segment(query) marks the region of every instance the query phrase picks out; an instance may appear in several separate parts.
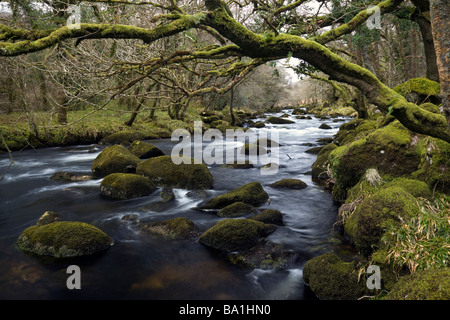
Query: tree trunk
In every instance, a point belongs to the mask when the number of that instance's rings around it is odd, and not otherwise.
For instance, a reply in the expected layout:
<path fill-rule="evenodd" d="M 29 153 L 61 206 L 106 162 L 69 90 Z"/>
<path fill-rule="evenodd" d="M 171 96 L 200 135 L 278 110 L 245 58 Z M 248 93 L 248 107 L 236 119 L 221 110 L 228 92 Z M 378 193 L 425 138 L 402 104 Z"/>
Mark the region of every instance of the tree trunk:
<path fill-rule="evenodd" d="M 431 8 L 431 20 L 432 30 L 437 59 L 437 63 L 441 88 L 441 93 L 442 103 L 441 110 L 447 119 L 447 123 L 450 127 L 450 45 L 449 41 L 450 37 L 450 6 L 447 0 L 430 0 Z"/>

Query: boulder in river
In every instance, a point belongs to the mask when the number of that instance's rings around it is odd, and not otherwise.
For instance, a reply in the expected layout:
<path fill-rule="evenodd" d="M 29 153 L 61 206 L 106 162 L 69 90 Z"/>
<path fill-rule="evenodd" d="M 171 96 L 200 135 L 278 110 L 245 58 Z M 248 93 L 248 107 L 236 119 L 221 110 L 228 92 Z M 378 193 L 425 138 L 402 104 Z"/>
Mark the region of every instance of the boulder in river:
<path fill-rule="evenodd" d="M 112 134 L 105 137 L 99 141 L 99 144 L 104 145 L 113 145 L 118 144 L 129 147 L 133 141 L 137 140 L 141 140 L 149 138 L 151 138 L 144 134 L 144 133 L 133 130 L 123 130 Z"/>
<path fill-rule="evenodd" d="M 164 155 L 164 152 L 157 147 L 153 145 L 139 140 L 135 140 L 130 146 L 128 150 L 133 154 L 139 158 L 141 159 L 145 159 L 153 157 L 162 156 Z"/>
<path fill-rule="evenodd" d="M 266 119 L 266 122 L 273 124 L 291 124 L 296 122 L 288 119 L 287 119 L 274 116 L 271 116 Z"/>
<path fill-rule="evenodd" d="M 221 217 L 235 217 L 253 213 L 255 212 L 255 208 L 252 206 L 242 202 L 236 202 L 234 203 L 229 205 L 221 209 L 217 214 Z"/>
<path fill-rule="evenodd" d="M 203 205 L 198 208 L 201 209 L 220 209 L 225 207 L 236 202 L 243 202 L 250 205 L 259 205 L 265 203 L 269 198 L 268 194 L 264 190 L 262 186 L 259 182 L 251 182 L 224 194 L 218 196 L 210 200 Z"/>
<path fill-rule="evenodd" d="M 60 181 L 74 182 L 81 181 L 87 181 L 92 179 L 92 175 L 80 175 L 73 173 L 61 171 L 54 173 L 50 178 L 51 180 Z"/>
<path fill-rule="evenodd" d="M 100 187 L 100 191 L 103 196 L 113 199 L 128 199 L 146 196 L 152 193 L 156 190 L 156 186 L 147 178 L 136 174 L 122 173 L 114 173 L 105 177 L 102 181 Z"/>
<path fill-rule="evenodd" d="M 279 188 L 298 189 L 303 189 L 307 187 L 307 184 L 301 180 L 300 179 L 286 178 L 287 179 L 282 179 L 270 184 L 271 187 L 275 188 Z"/>
<path fill-rule="evenodd" d="M 225 219 L 218 222 L 212 227 L 204 232 L 199 239 L 200 243 L 220 251 L 231 252 L 245 250 L 250 248 L 258 243 L 262 239 L 271 233 L 276 230 L 276 226 L 263 223 L 255 220 L 245 219 Z"/>
<path fill-rule="evenodd" d="M 179 217 L 171 219 L 162 221 L 154 222 L 140 223 L 139 227 L 142 232 L 152 235 L 159 235 L 170 239 L 185 240 L 189 239 L 193 237 L 195 233 L 195 224 L 190 220 L 184 217 Z"/>
<path fill-rule="evenodd" d="M 94 177 L 99 178 L 104 177 L 112 173 L 131 173 L 135 172 L 137 166 L 142 160 L 132 154 L 129 150 L 124 147 L 120 145 L 114 145 L 105 148 L 98 156 L 94 159 L 93 164 L 91 169 Z"/>
<path fill-rule="evenodd" d="M 283 217 L 281 211 L 274 209 L 266 209 L 261 212 L 253 216 L 252 216 L 248 218 L 250 219 L 262 222 L 267 224 L 271 224 L 280 226 L 283 225 Z"/>
<path fill-rule="evenodd" d="M 325 123 L 323 123 L 318 127 L 321 129 L 332 129 L 332 127 Z"/>
<path fill-rule="evenodd" d="M 156 157 L 150 158 L 142 162 L 137 166 L 136 173 L 149 178 L 156 186 L 166 186 L 174 188 L 179 188 L 193 190 L 200 190 L 211 189 L 213 184 L 213 177 L 207 166 L 204 163 L 200 164 L 194 164 L 194 159 L 188 159 L 188 163 L 175 164 L 172 160 L 171 156 L 160 156 Z"/>
<path fill-rule="evenodd" d="M 104 251 L 108 249 L 113 244 L 113 240 L 104 232 L 92 225 L 84 222 L 62 221 L 53 221 L 53 222 L 32 226 L 23 231 L 20 235 L 16 243 L 19 249 L 26 252 L 43 256 L 52 256 L 58 258 L 63 258 L 76 257 L 90 255 Z"/>

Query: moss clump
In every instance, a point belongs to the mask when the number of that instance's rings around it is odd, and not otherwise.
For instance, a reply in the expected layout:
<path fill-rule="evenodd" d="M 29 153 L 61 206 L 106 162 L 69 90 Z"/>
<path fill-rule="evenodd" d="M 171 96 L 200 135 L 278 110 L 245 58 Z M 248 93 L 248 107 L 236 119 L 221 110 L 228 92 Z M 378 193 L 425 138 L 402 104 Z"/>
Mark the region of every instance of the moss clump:
<path fill-rule="evenodd" d="M 109 174 L 114 173 L 124 173 L 135 172 L 137 165 L 142 161 L 134 155 L 124 147 L 120 145 L 114 145 L 105 148 L 96 158 L 93 162 L 92 168 L 91 168 L 94 177 L 99 178 L 104 177 Z"/>
<path fill-rule="evenodd" d="M 62 258 L 82 256 L 94 254 L 107 249 L 112 245 L 113 240 L 101 230 L 89 224 L 81 222 L 57 221 L 48 224 L 31 226 L 22 232 L 17 241 L 18 248 L 24 251 L 44 256 L 50 256 Z"/>
<path fill-rule="evenodd" d="M 354 119 L 342 125 L 341 125 L 337 133 L 334 137 L 334 143 L 341 146 L 346 145 L 356 140 L 363 138 L 378 128 L 378 122 L 374 120 Z"/>
<path fill-rule="evenodd" d="M 266 119 L 267 124 L 268 123 L 275 124 L 291 124 L 296 122 L 294 121 L 274 116 L 271 116 Z"/>
<path fill-rule="evenodd" d="M 148 178 L 134 174 L 120 173 L 114 173 L 105 177 L 101 183 L 100 187 L 100 191 L 103 196 L 114 199 L 128 199 L 145 196 L 150 194 L 156 190 L 156 187 Z"/>
<path fill-rule="evenodd" d="M 199 241 L 203 244 L 218 250 L 231 252 L 234 251 L 246 250 L 257 244 L 260 240 L 272 232 L 277 228 L 273 225 L 269 225 L 258 221 L 247 219 L 226 219 L 218 222 L 214 226 L 207 230 L 200 236 Z"/>
<path fill-rule="evenodd" d="M 154 222 L 144 223 L 140 224 L 140 230 L 150 234 L 159 235 L 163 236 L 170 239 L 176 239 L 183 240 L 189 239 L 192 237 L 195 230 L 195 224 L 190 220 L 184 217 L 178 217 L 176 218 L 167 220 L 159 222 Z"/>
<path fill-rule="evenodd" d="M 266 202 L 269 198 L 268 194 L 264 190 L 262 186 L 259 182 L 251 182 L 222 195 L 220 195 L 210 200 L 205 204 L 199 207 L 201 209 L 220 209 L 225 207 L 236 202 L 243 202 L 250 205 L 258 205 Z"/>
<path fill-rule="evenodd" d="M 170 156 L 160 156 L 148 159 L 142 162 L 137 166 L 136 173 L 148 177 L 156 186 L 166 186 L 176 188 L 204 190 L 212 188 L 213 182 L 213 178 L 208 168 L 205 164 L 194 164 L 194 159 L 187 159 L 189 163 L 174 164 Z"/>
<path fill-rule="evenodd" d="M 235 217 L 253 213 L 255 212 L 255 208 L 252 206 L 242 202 L 236 202 L 223 208 L 216 214 L 221 217 Z"/>
<path fill-rule="evenodd" d="M 437 99 L 440 94 L 440 84 L 434 81 L 430 80 L 426 78 L 415 78 L 407 81 L 393 88 L 394 91 L 400 94 L 405 97 L 408 101 L 413 102 L 423 102 L 430 97 L 435 98 L 430 102 L 435 103 Z"/>
<path fill-rule="evenodd" d="M 345 222 L 344 226 L 346 234 L 350 237 L 356 248 L 362 255 L 367 256 L 377 247 L 387 227 L 392 224 L 396 223 L 400 223 L 401 219 L 405 221 L 419 214 L 419 208 L 415 199 L 412 195 L 401 188 L 394 186 L 380 190 L 362 201 L 355 211 Z"/>
<path fill-rule="evenodd" d="M 399 187 L 408 192 L 413 196 L 417 198 L 418 197 L 429 198 L 433 197 L 429 187 L 425 182 L 418 180 L 401 177 L 402 178 L 397 178 L 387 183 L 381 188 Z"/>
<path fill-rule="evenodd" d="M 283 217 L 281 211 L 274 209 L 267 209 L 260 212 L 260 213 L 250 217 L 248 218 L 250 219 L 262 222 L 268 224 L 272 224 L 281 226 L 282 224 L 283 226 Z"/>
<path fill-rule="evenodd" d="M 164 155 L 163 151 L 160 150 L 160 149 L 153 145 L 137 140 L 131 144 L 128 150 L 133 154 L 136 156 L 141 159 L 145 159 L 153 157 L 162 156 Z"/>
<path fill-rule="evenodd" d="M 39 219 L 36 224 L 37 225 L 45 225 L 60 220 L 60 218 L 58 214 L 52 211 L 46 211 Z"/>
<path fill-rule="evenodd" d="M 419 106 L 419 107 L 430 112 L 437 113 L 435 114 L 439 114 L 441 113 L 439 107 L 433 103 L 427 102 L 428 103 L 424 103 L 420 105 Z"/>
<path fill-rule="evenodd" d="M 301 180 L 300 179 L 286 178 L 287 179 L 282 179 L 271 184 L 270 185 L 271 187 L 276 188 L 280 188 L 299 189 L 303 189 L 307 187 L 307 184 Z"/>
<path fill-rule="evenodd" d="M 337 145 L 333 144 L 329 144 L 321 149 L 317 155 L 316 161 L 313 163 L 312 168 L 312 177 L 313 181 L 324 180 L 328 179 L 329 177 L 327 173 L 328 164 L 329 164 L 328 158 L 330 153 L 337 148 Z"/>
<path fill-rule="evenodd" d="M 140 132 L 132 130 L 124 130 L 112 134 L 107 136 L 99 141 L 99 144 L 106 145 L 113 145 L 117 144 L 125 146 L 130 146 L 131 143 L 136 140 L 142 140 L 146 138 L 146 135 Z"/>
<path fill-rule="evenodd" d="M 338 194 L 339 196 L 345 198 L 345 192 L 356 184 L 367 169 L 372 168 L 377 169 L 380 174 L 385 174 L 397 177 L 408 175 L 417 170 L 421 161 L 417 146 L 411 142 L 412 138 L 410 131 L 403 127 L 398 121 L 394 121 L 385 127 L 374 131 L 365 138 L 357 140 L 347 146 L 343 146 L 335 149 L 329 154 L 329 160 L 333 174 L 336 183 L 333 189 L 336 199 Z"/>
<path fill-rule="evenodd" d="M 366 293 L 366 285 L 364 281 L 358 281 L 358 271 L 354 262 L 345 262 L 333 253 L 327 253 L 309 260 L 305 265 L 303 271 L 303 279 L 305 283 L 309 285 L 310 289 L 321 299 L 326 300 L 354 300 L 362 296 Z"/>
<path fill-rule="evenodd" d="M 402 277 L 385 298 L 389 300 L 450 300 L 450 268 L 440 268 L 438 269 L 433 269 L 416 272 L 415 274 Z"/>

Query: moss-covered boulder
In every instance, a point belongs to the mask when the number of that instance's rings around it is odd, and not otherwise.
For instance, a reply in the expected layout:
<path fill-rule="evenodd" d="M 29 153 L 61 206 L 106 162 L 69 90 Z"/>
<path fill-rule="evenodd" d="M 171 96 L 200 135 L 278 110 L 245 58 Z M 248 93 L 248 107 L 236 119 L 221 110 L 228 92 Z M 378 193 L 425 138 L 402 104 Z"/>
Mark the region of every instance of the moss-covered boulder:
<path fill-rule="evenodd" d="M 450 300 L 450 268 L 441 268 L 437 269 L 431 269 L 417 272 L 412 275 L 409 275 L 401 278 L 394 287 L 388 294 L 386 297 L 387 300 Z"/>
<path fill-rule="evenodd" d="M 287 119 L 274 116 L 270 116 L 265 120 L 267 123 L 276 124 L 291 124 L 296 122 L 288 119 Z"/>
<path fill-rule="evenodd" d="M 172 188 L 168 187 L 163 187 L 161 190 L 160 195 L 161 201 L 164 202 L 169 202 L 175 199 L 175 195 Z"/>
<path fill-rule="evenodd" d="M 112 173 L 131 173 L 135 171 L 137 166 L 142 160 L 132 154 L 129 150 L 124 147 L 120 145 L 114 145 L 105 148 L 94 160 L 91 169 L 94 177 L 99 178 L 104 177 Z"/>
<path fill-rule="evenodd" d="M 63 258 L 76 257 L 90 255 L 106 250 L 113 244 L 113 240 L 109 236 L 99 229 L 89 224 L 83 222 L 61 221 L 56 221 L 47 224 L 31 226 L 21 233 L 16 243 L 18 248 L 26 252 L 36 254 L 42 256 L 52 256 L 58 258 Z"/>
<path fill-rule="evenodd" d="M 303 281 L 307 284 L 317 297 L 323 300 L 355 300 L 366 294 L 366 284 L 364 280 L 359 280 L 358 269 L 355 262 L 346 262 L 341 259 L 334 253 L 326 253 L 309 260 L 305 265 L 303 271 Z"/>
<path fill-rule="evenodd" d="M 118 132 L 117 132 L 105 137 L 99 141 L 99 144 L 104 145 L 113 145 L 117 144 L 125 146 L 130 146 L 133 141 L 146 139 L 147 137 L 144 133 L 133 130 L 123 130 Z"/>
<path fill-rule="evenodd" d="M 162 151 L 157 147 L 151 144 L 142 141 L 136 140 L 130 145 L 129 150 L 130 152 L 136 156 L 141 159 L 145 159 L 153 157 L 162 156 L 164 155 L 164 152 Z"/>
<path fill-rule="evenodd" d="M 37 225 L 45 225 L 60 220 L 60 218 L 58 214 L 52 211 L 46 211 L 38 220 L 36 224 Z"/>
<path fill-rule="evenodd" d="M 330 178 L 328 174 L 327 174 L 329 162 L 328 159 L 329 154 L 335 149 L 337 148 L 337 145 L 333 144 L 329 144 L 321 149 L 317 155 L 316 161 L 313 163 L 312 168 L 312 177 L 313 181 L 319 182 L 320 181 L 324 181 Z"/>
<path fill-rule="evenodd" d="M 307 187 L 307 184 L 303 181 L 299 179 L 289 178 L 285 178 L 287 179 L 282 179 L 270 184 L 271 187 L 276 188 L 299 189 L 303 189 Z"/>
<path fill-rule="evenodd" d="M 259 121 L 257 122 L 250 127 L 254 127 L 257 128 L 261 128 L 265 127 L 265 123 L 261 121 Z"/>
<path fill-rule="evenodd" d="M 380 174 L 387 174 L 393 177 L 398 177 L 408 175 L 417 170 L 421 162 L 420 154 L 409 130 L 408 130 L 396 120 L 383 128 L 377 129 L 366 137 L 355 141 L 348 145 L 336 148 L 329 154 L 328 159 L 336 183 L 333 188 L 333 192 L 336 198 L 345 198 L 346 191 L 357 183 L 368 168 L 372 168 L 377 169 Z"/>
<path fill-rule="evenodd" d="M 440 93 L 440 84 L 434 81 L 430 80 L 426 78 L 413 78 L 393 88 L 394 91 L 400 94 L 405 97 L 409 101 L 415 103 L 430 102 L 436 104 L 440 101 L 439 97 Z"/>
<path fill-rule="evenodd" d="M 139 175 L 134 174 L 120 173 L 114 173 L 105 177 L 102 181 L 100 187 L 100 193 L 104 196 L 113 199 L 128 199 L 146 196 L 152 193 L 156 190 L 156 186 L 147 178 Z"/>
<path fill-rule="evenodd" d="M 433 113 L 440 114 L 440 108 L 436 105 L 432 103 L 429 102 L 425 103 L 424 103 L 418 106 L 423 109 Z"/>
<path fill-rule="evenodd" d="M 426 183 L 422 181 L 414 179 L 410 179 L 405 177 L 401 177 L 393 180 L 387 183 L 382 186 L 383 189 L 393 187 L 399 187 L 408 192 L 413 196 L 417 198 L 417 197 L 428 198 L 428 199 L 432 197 L 432 193 L 430 189 Z"/>
<path fill-rule="evenodd" d="M 414 197 L 403 189 L 394 185 L 393 187 L 385 188 L 376 192 L 371 196 L 366 198 L 359 204 L 354 212 L 345 222 L 344 228 L 346 233 L 354 244 L 356 248 L 362 255 L 367 256 L 372 253 L 377 247 L 387 227 L 392 224 L 396 224 L 407 221 L 419 214 L 419 208 Z"/>
<path fill-rule="evenodd" d="M 281 211 L 274 209 L 266 209 L 261 212 L 255 215 L 249 217 L 248 219 L 250 219 L 262 222 L 268 224 L 272 224 L 280 226 L 284 225 L 283 220 L 283 216 L 281 212 Z"/>
<path fill-rule="evenodd" d="M 213 178 L 208 168 L 205 164 L 194 164 L 194 159 L 187 159 L 188 163 L 175 164 L 172 160 L 170 156 L 161 156 L 150 158 L 142 162 L 137 166 L 136 173 L 148 177 L 156 186 L 166 186 L 176 188 L 205 190 L 212 188 L 213 182 Z"/>
<path fill-rule="evenodd" d="M 325 123 L 322 123 L 319 127 L 319 129 L 323 129 L 328 130 L 333 128 L 329 125 Z"/>
<path fill-rule="evenodd" d="M 245 143 L 244 146 L 240 147 L 240 149 L 239 149 L 241 154 L 250 155 L 267 155 L 268 153 L 267 149 L 260 145 L 249 143 Z"/>
<path fill-rule="evenodd" d="M 154 222 L 142 223 L 139 225 L 139 229 L 146 234 L 163 236 L 170 239 L 185 240 L 189 239 L 193 237 L 195 233 L 195 224 L 190 220 L 184 217 L 178 217 L 171 219 L 167 220 L 158 222 Z"/>
<path fill-rule="evenodd" d="M 225 219 L 218 222 L 212 227 L 205 231 L 199 238 L 200 243 L 212 248 L 222 251 L 228 252 L 245 250 L 251 248 L 276 229 L 276 226 L 262 223 L 258 221 L 247 219 Z"/>
<path fill-rule="evenodd" d="M 220 195 L 208 201 L 203 205 L 198 208 L 201 209 L 220 209 L 225 207 L 236 202 L 242 202 L 253 206 L 262 204 L 266 202 L 269 198 L 268 194 L 264 190 L 262 186 L 259 182 L 251 182 L 235 189 L 222 195 Z"/>
<path fill-rule="evenodd" d="M 378 128 L 379 123 L 375 120 L 371 120 L 361 119 L 357 118 L 350 121 L 341 125 L 338 132 L 335 134 L 333 142 L 338 145 L 342 146 L 350 143 L 356 140 L 363 138 Z"/>
<path fill-rule="evenodd" d="M 236 202 L 234 203 L 229 205 L 225 207 L 218 211 L 217 215 L 221 217 L 236 217 L 248 214 L 251 214 L 255 212 L 255 208 L 254 207 L 243 202 Z"/>

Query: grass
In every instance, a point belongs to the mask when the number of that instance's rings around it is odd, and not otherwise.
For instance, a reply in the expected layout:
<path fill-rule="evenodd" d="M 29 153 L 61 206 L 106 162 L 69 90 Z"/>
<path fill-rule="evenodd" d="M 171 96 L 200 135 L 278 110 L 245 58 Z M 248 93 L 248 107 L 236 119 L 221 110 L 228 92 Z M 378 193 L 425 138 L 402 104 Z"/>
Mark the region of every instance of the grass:
<path fill-rule="evenodd" d="M 68 125 L 60 125 L 57 121 L 57 115 L 48 111 L 42 111 L 29 113 L 21 112 L 0 115 L 0 150 L 5 151 L 9 150 L 14 151 L 32 147 L 58 146 L 95 143 L 107 135 L 130 128 L 123 123 L 131 116 L 129 111 L 113 107 L 99 111 L 90 109 L 68 112 Z M 199 113 L 204 109 L 199 106 L 191 106 L 187 112 L 185 121 L 171 119 L 166 110 L 156 110 L 155 115 L 155 120 L 146 120 L 147 112 L 138 115 L 131 128 L 144 133 L 149 137 L 160 138 L 169 138 L 174 129 L 181 128 L 191 130 L 193 126 L 193 121 L 201 120 Z"/>
<path fill-rule="evenodd" d="M 406 267 L 411 274 L 419 270 L 424 270 L 448 266 L 450 255 L 450 196 L 446 195 L 438 195 L 431 201 L 421 198 L 419 202 L 421 209 L 420 214 L 412 220 L 396 226 L 392 225 L 388 229 L 383 240 L 388 246 L 388 252 L 386 258 L 387 262 L 398 270 Z"/>

